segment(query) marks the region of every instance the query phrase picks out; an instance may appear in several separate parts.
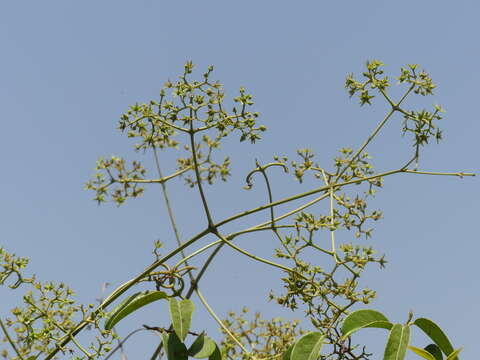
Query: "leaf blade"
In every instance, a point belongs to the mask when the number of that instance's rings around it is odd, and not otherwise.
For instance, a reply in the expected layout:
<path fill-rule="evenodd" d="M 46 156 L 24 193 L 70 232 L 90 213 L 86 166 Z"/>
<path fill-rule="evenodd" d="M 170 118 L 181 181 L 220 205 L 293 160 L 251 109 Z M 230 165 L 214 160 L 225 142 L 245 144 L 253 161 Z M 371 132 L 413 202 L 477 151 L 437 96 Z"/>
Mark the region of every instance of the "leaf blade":
<path fill-rule="evenodd" d="M 210 357 L 215 351 L 217 347 L 217 345 L 214 340 L 208 337 L 204 337 L 203 339 L 202 346 L 198 349 L 192 349 L 192 351 L 191 352 L 189 348 L 188 354 L 193 357 L 198 359 L 202 359 Z M 193 343 L 191 348 L 192 348 L 194 344 Z"/>
<path fill-rule="evenodd" d="M 189 356 L 192 356 L 198 352 L 202 349 L 204 345 L 205 333 L 203 332 L 199 334 L 195 340 L 188 349 L 188 351 L 187 351 Z"/>
<path fill-rule="evenodd" d="M 418 318 L 412 323 L 421 329 L 441 350 L 445 354 L 448 356 L 455 351 L 450 341 L 441 328 L 435 323 L 431 320 L 426 318 Z M 458 356 L 454 356 L 453 360 L 458 360 Z"/>
<path fill-rule="evenodd" d="M 401 360 L 405 358 L 407 351 L 408 346 L 410 342 L 411 332 L 410 326 L 408 325 L 404 325 L 402 329 L 403 330 L 402 335 L 402 339 L 401 339 L 398 359 Z"/>
<path fill-rule="evenodd" d="M 297 341 L 293 347 L 290 357 L 291 360 L 315 360 L 317 359 L 323 344 L 324 337 L 321 333 L 317 332 L 310 332 L 303 336 Z"/>
<path fill-rule="evenodd" d="M 222 356 L 220 351 L 218 347 L 219 346 L 216 346 L 215 351 L 209 356 L 209 360 L 222 360 Z"/>
<path fill-rule="evenodd" d="M 293 343 L 287 350 L 284 354 L 282 358 L 282 360 L 291 360 L 291 355 L 294 345 Z"/>
<path fill-rule="evenodd" d="M 384 360 L 403 360 L 405 357 L 407 348 L 410 338 L 410 329 L 408 325 L 403 326 L 400 324 L 395 324 L 390 331 L 385 350 L 384 355 Z"/>
<path fill-rule="evenodd" d="M 429 345 L 424 348 L 424 349 L 432 354 L 435 358 L 435 360 L 443 360 L 443 357 L 441 349 L 435 344 L 429 344 Z"/>
<path fill-rule="evenodd" d="M 436 359 L 431 353 L 424 349 L 419 348 L 412 346 L 408 346 L 408 348 L 418 355 L 428 360 L 436 360 Z"/>
<path fill-rule="evenodd" d="M 183 342 L 178 337 L 175 332 L 171 332 L 173 333 L 167 334 L 164 338 L 167 344 L 166 348 L 167 360 L 188 360 L 187 348 Z"/>
<path fill-rule="evenodd" d="M 357 331 L 363 328 L 369 327 L 384 328 L 390 330 L 393 325 L 383 314 L 375 310 L 366 309 L 362 309 L 351 313 L 344 319 L 341 330 L 343 334 L 344 334 L 342 338 L 345 339 L 352 334 Z"/>
<path fill-rule="evenodd" d="M 190 329 L 194 310 L 195 310 L 195 306 L 193 302 L 189 299 L 185 299 L 180 302 L 180 306 L 182 314 L 183 320 L 184 337 L 187 335 Z"/>
<path fill-rule="evenodd" d="M 462 350 L 464 348 L 460 348 L 455 350 L 445 359 L 448 360 L 452 360 L 456 359 L 458 355 Z"/>
<path fill-rule="evenodd" d="M 134 294 L 120 303 L 120 304 L 107 314 L 105 324 L 104 326 L 106 330 L 110 330 L 120 321 L 124 318 L 131 313 L 148 304 L 155 301 L 168 298 L 167 294 L 163 292 L 159 291 L 146 291 L 144 292 L 139 292 Z"/>
<path fill-rule="evenodd" d="M 170 313 L 173 327 L 179 338 L 183 341 L 187 335 L 190 328 L 193 313 L 194 309 L 194 303 L 187 299 L 185 299 L 179 302 L 174 298 L 170 298 L 169 303 Z"/>

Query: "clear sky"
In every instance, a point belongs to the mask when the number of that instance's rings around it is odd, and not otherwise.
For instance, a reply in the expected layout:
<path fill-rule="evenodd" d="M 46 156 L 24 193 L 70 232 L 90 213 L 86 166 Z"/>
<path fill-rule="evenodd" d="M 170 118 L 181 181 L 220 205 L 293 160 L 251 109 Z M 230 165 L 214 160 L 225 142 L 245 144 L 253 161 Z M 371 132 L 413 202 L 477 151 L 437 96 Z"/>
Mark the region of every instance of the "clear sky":
<path fill-rule="evenodd" d="M 255 107 L 269 130 L 257 145 L 231 143 L 223 150 L 233 158 L 233 179 L 229 182 L 207 190 L 217 220 L 263 202 L 262 190 L 242 191 L 244 175 L 254 167 L 254 160 L 269 161 L 274 154 L 294 155 L 296 148 L 310 147 L 327 164 L 340 147 L 358 147 L 378 122 L 385 108 L 382 103 L 363 108 L 342 89 L 345 76 L 350 72 L 359 73 L 368 59 L 379 59 L 386 63 L 387 74 L 398 75 L 400 66 L 415 62 L 429 72 L 438 86 L 434 96 L 422 100 L 425 107 L 438 102 L 448 111 L 442 123 L 445 141 L 429 146 L 421 162 L 422 170 L 480 172 L 478 159 L 480 58 L 479 1 L 236 1 L 173 1 L 148 0 L 58 1 L 5 1 L 0 4 L 0 105 L 2 122 L 0 144 L 2 171 L 0 179 L 0 245 L 15 253 L 31 257 L 31 269 L 41 279 L 67 282 L 77 293 L 81 302 L 95 301 L 104 282 L 113 283 L 110 289 L 140 272 L 152 259 L 150 252 L 155 238 L 173 245 L 173 236 L 158 187 L 147 189 L 146 196 L 119 208 L 110 203 L 99 207 L 82 187 L 94 172 L 96 158 L 113 154 L 132 159 L 139 158 L 152 169 L 152 158 L 132 152 L 132 143 L 116 130 L 119 115 L 131 104 L 155 99 L 163 82 L 179 75 L 186 60 L 193 60 L 200 74 L 211 64 L 216 66 L 213 78 L 223 81 L 227 94 L 234 96 L 241 85 L 254 95 Z M 401 175 L 387 179 L 374 204 L 383 210 L 386 217 L 377 224 L 371 244 L 388 258 L 387 268 L 381 271 L 374 265 L 366 273 L 366 283 L 380 294 L 373 305 L 395 321 L 404 322 L 410 308 L 419 316 L 431 317 L 447 330 L 455 345 L 465 346 L 463 359 L 476 357 L 480 315 L 478 210 L 479 194 L 478 177 L 466 179 Z M 267 316 L 301 317 L 266 301 L 269 289 L 279 289 L 278 272 L 226 250 L 225 257 L 214 263 L 203 285 L 205 296 L 222 316 L 245 305 Z M 401 137 L 399 117 L 369 149 L 379 170 L 389 170 L 407 159 L 411 151 L 410 141 Z M 205 223 L 197 195 L 179 181 L 169 186 L 184 240 L 202 229 Z M 148 321 L 166 324 L 168 316 L 165 305 L 156 306 L 118 329 L 123 333 Z M 126 347 L 130 359 L 143 358 L 154 349 L 157 338 L 150 335 L 133 339 Z M 194 317 L 194 326 L 207 329 L 212 336 L 218 339 L 217 326 L 202 309 Z M 307 188 L 280 180 L 273 187 L 278 198 Z M 246 238 L 243 247 L 265 252 L 271 237 Z M 0 289 L 1 315 L 5 316 L 14 301 L 7 289 Z M 385 339 L 372 331 L 372 337 L 364 337 L 370 348 L 381 352 Z M 165 173 L 175 165 L 165 162 Z"/>

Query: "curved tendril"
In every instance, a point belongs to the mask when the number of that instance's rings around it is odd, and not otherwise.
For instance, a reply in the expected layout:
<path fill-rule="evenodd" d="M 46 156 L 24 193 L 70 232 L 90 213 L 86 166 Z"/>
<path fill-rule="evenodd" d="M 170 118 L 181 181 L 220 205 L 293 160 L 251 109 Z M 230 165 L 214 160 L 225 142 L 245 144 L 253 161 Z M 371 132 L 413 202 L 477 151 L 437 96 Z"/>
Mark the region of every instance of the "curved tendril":
<path fill-rule="evenodd" d="M 250 190 L 253 186 L 253 184 L 252 179 L 254 174 L 258 172 L 262 172 L 262 173 L 268 168 L 274 166 L 278 166 L 283 168 L 286 174 L 287 173 L 289 172 L 288 168 L 284 163 L 278 162 L 274 162 L 261 166 L 258 161 L 259 160 L 256 160 L 256 164 L 257 168 L 254 169 L 248 173 L 246 177 L 246 181 L 247 185 L 246 184 L 245 189 Z"/>

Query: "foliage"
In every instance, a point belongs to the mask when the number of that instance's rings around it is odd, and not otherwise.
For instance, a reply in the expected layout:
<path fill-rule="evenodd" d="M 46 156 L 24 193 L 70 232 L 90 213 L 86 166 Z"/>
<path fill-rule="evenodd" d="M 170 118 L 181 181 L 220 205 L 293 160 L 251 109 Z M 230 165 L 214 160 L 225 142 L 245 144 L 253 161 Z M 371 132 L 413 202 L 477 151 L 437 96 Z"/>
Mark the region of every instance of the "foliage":
<path fill-rule="evenodd" d="M 340 359 L 351 360 L 370 359 L 372 355 L 353 341 L 354 333 L 366 327 L 381 328 L 389 332 L 383 359 L 404 359 L 407 348 L 426 359 L 456 359 L 460 349 L 455 350 L 442 330 L 432 320 L 410 316 L 405 324 L 392 324 L 386 316 L 372 309 L 351 310 L 357 306 L 370 304 L 377 294 L 374 290 L 360 286 L 359 279 L 370 264 L 386 265 L 386 259 L 371 247 L 359 244 L 356 239 L 372 237 L 372 223 L 382 218 L 382 211 L 369 209 L 369 201 L 383 185 L 384 177 L 403 174 L 414 175 L 473 176 L 467 173 L 428 172 L 419 170 L 420 151 L 433 139 L 440 142 L 442 135 L 439 125 L 444 110 L 437 104 L 432 110 L 407 108 L 402 104 L 410 95 L 431 96 L 435 85 L 429 75 L 413 64 L 402 68 L 397 80 L 406 89 L 397 101 L 389 96 L 390 79 L 384 75 L 383 64 L 376 60 L 367 62 L 361 81 L 350 74 L 344 83 L 350 97 L 357 95 L 361 105 L 370 105 L 375 97 L 383 98 L 389 106 L 388 112 L 358 149 L 342 148 L 330 167 L 321 167 L 312 150 L 300 149 L 294 158 L 274 156 L 272 162 L 262 164 L 258 162 L 246 178 L 246 190 L 252 188 L 257 175 L 265 182 L 267 204 L 215 221 L 203 185 L 229 179 L 231 163 L 229 155 L 218 160 L 218 153 L 225 138 L 237 134 L 240 141 L 257 142 L 267 127 L 258 124 L 259 113 L 252 111 L 253 97 L 242 87 L 230 105 L 221 84 L 210 79 L 214 67 L 209 67 L 200 81 L 190 79 L 194 65 L 188 61 L 177 82 L 166 81 L 157 100 L 131 106 L 120 118 L 119 129 L 129 137 L 138 140 L 134 150 L 153 153 L 158 177 L 147 178 L 147 170 L 137 159 L 128 166 L 126 160 L 115 156 L 98 159 L 95 176 L 85 185 L 99 204 L 110 200 L 120 206 L 129 199 L 144 195 L 147 184 L 161 184 L 178 246 L 166 255 L 160 253 L 162 245 L 159 241 L 154 244 L 155 260 L 135 277 L 115 289 L 99 306 L 75 304 L 72 291 L 63 284 L 43 283 L 22 274 L 29 261 L 0 250 L 1 265 L 0 285 L 13 276 L 12 288 L 31 287 L 23 298 L 24 305 L 12 309 L 12 317 L 0 322 L 7 347 L 2 353 L 4 358 L 14 360 L 51 359 L 60 354 L 77 359 L 108 358 L 124 345 L 130 335 L 120 340 L 113 327 L 140 308 L 159 300 L 168 300 L 172 324 L 162 327 L 145 325 L 143 330 L 156 332 L 161 340 L 150 358 L 185 359 L 189 357 L 215 359 L 276 359 L 293 360 Z M 315 331 L 301 330 L 297 321 L 290 322 L 277 318 L 265 321 L 258 313 L 248 320 L 248 309 L 239 314 L 231 313 L 223 322 L 210 306 L 201 291 L 201 279 L 213 259 L 220 254 L 224 245 L 234 249 L 238 254 L 278 269 L 282 276 L 283 292 L 270 292 L 269 299 L 288 309 L 302 310 Z M 366 148 L 396 113 L 403 118 L 403 134 L 412 136 L 413 150 L 410 157 L 397 168 L 376 173 Z M 180 177 L 188 186 L 197 189 L 207 225 L 189 240 L 181 241 L 169 200 L 166 183 Z M 278 167 L 302 184 L 308 175 L 319 182 L 318 186 L 295 195 L 275 200 L 273 195 L 271 169 Z M 194 294 L 219 324 L 224 337 L 219 346 L 203 332 L 190 332 L 194 304 L 190 299 Z M 240 247 L 236 240 L 260 231 L 270 233 L 277 246 L 273 255 L 276 260 L 263 258 Z M 225 233 L 224 225 L 263 211 L 268 214 L 268 220 L 233 233 Z M 175 170 L 166 176 L 162 175 L 158 151 L 175 148 L 179 153 Z M 410 345 L 410 326 L 419 327 L 434 342 L 423 349 Z M 88 348 L 81 345 L 77 335 L 87 328 L 95 329 L 98 335 Z M 199 269 L 190 266 L 187 261 L 211 248 L 215 248 Z M 184 252 L 201 239 L 212 235 L 217 239 L 188 255 Z M 278 206 L 302 199 L 303 204 L 281 214 L 277 213 Z M 336 234 L 340 229 L 351 233 L 351 242 L 340 242 Z M 151 290 L 126 294 L 141 283 L 146 283 Z M 185 342 L 189 336 L 195 337 L 188 347 Z M 326 203 L 326 211 L 319 205 L 323 199 Z M 120 343 L 112 349 L 114 340 Z"/>

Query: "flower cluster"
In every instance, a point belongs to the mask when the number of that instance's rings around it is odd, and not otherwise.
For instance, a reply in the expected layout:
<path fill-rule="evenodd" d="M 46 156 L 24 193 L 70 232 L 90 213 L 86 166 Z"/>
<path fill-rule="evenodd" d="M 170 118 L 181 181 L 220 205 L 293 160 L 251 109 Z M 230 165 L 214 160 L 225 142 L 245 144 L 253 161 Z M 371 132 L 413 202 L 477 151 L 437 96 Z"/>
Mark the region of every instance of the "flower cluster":
<path fill-rule="evenodd" d="M 100 329 L 101 312 L 98 316 L 91 317 L 93 304 L 86 305 L 76 304 L 74 298 L 74 292 L 63 283 L 57 284 L 50 282 L 41 283 L 33 277 L 29 278 L 24 277 L 21 272 L 29 261 L 25 258 L 19 258 L 0 248 L 0 263 L 4 270 L 1 275 L 2 285 L 9 275 L 16 274 L 16 282 L 9 287 L 16 288 L 23 284 L 33 287 L 23 295 L 23 306 L 18 306 L 11 309 L 11 317 L 7 317 L 4 322 L 0 320 L 0 325 L 5 336 L 3 341 L 14 345 L 15 352 L 9 352 L 6 348 L 0 352 L 4 359 L 16 360 L 36 358 L 42 354 L 47 354 L 58 347 L 62 340 L 70 337 L 76 326 L 77 321 L 87 321 L 91 326 L 98 330 L 98 335 L 86 350 L 76 339 L 72 345 L 61 348 L 62 353 L 71 355 L 75 359 L 90 359 L 102 356 L 110 351 L 112 342 L 117 337 L 113 332 Z"/>
<path fill-rule="evenodd" d="M 132 170 L 125 170 L 125 160 L 113 157 L 109 160 L 100 159 L 97 163 L 97 172 L 93 179 L 86 183 L 86 189 L 96 191 L 95 200 L 100 203 L 106 201 L 109 196 L 118 205 L 123 204 L 128 197 L 137 197 L 142 194 L 146 183 L 160 183 L 178 177 L 184 177 L 186 184 L 194 188 L 198 183 L 197 176 L 193 174 L 198 171 L 200 180 L 212 185 L 217 178 L 226 181 L 230 173 L 230 157 L 225 157 L 221 162 L 214 159 L 213 153 L 220 148 L 223 138 L 234 132 L 238 133 L 240 141 L 247 140 L 254 143 L 261 138 L 259 134 L 267 129 L 264 125 L 257 125 L 259 113 L 250 111 L 253 101 L 252 95 L 246 92 L 245 88 L 241 87 L 238 96 L 234 97 L 232 110 L 228 112 L 223 88 L 220 82 L 209 80 L 213 69 L 212 65 L 203 75 L 203 81 L 190 80 L 189 76 L 193 71 L 193 62 L 187 62 L 183 73 L 176 82 L 167 81 L 160 92 L 159 99 L 131 106 L 120 118 L 119 129 L 130 138 L 140 139 L 135 146 L 135 150 L 162 149 L 171 148 L 186 151 L 185 156 L 181 155 L 176 159 L 177 169 L 168 176 L 156 179 L 145 179 L 145 170 L 136 160 L 132 164 Z M 110 185 L 117 183 L 119 186 L 110 191 Z M 195 136 L 201 134 L 201 141 L 195 140 Z M 115 169 L 119 174 L 112 174 Z"/>

